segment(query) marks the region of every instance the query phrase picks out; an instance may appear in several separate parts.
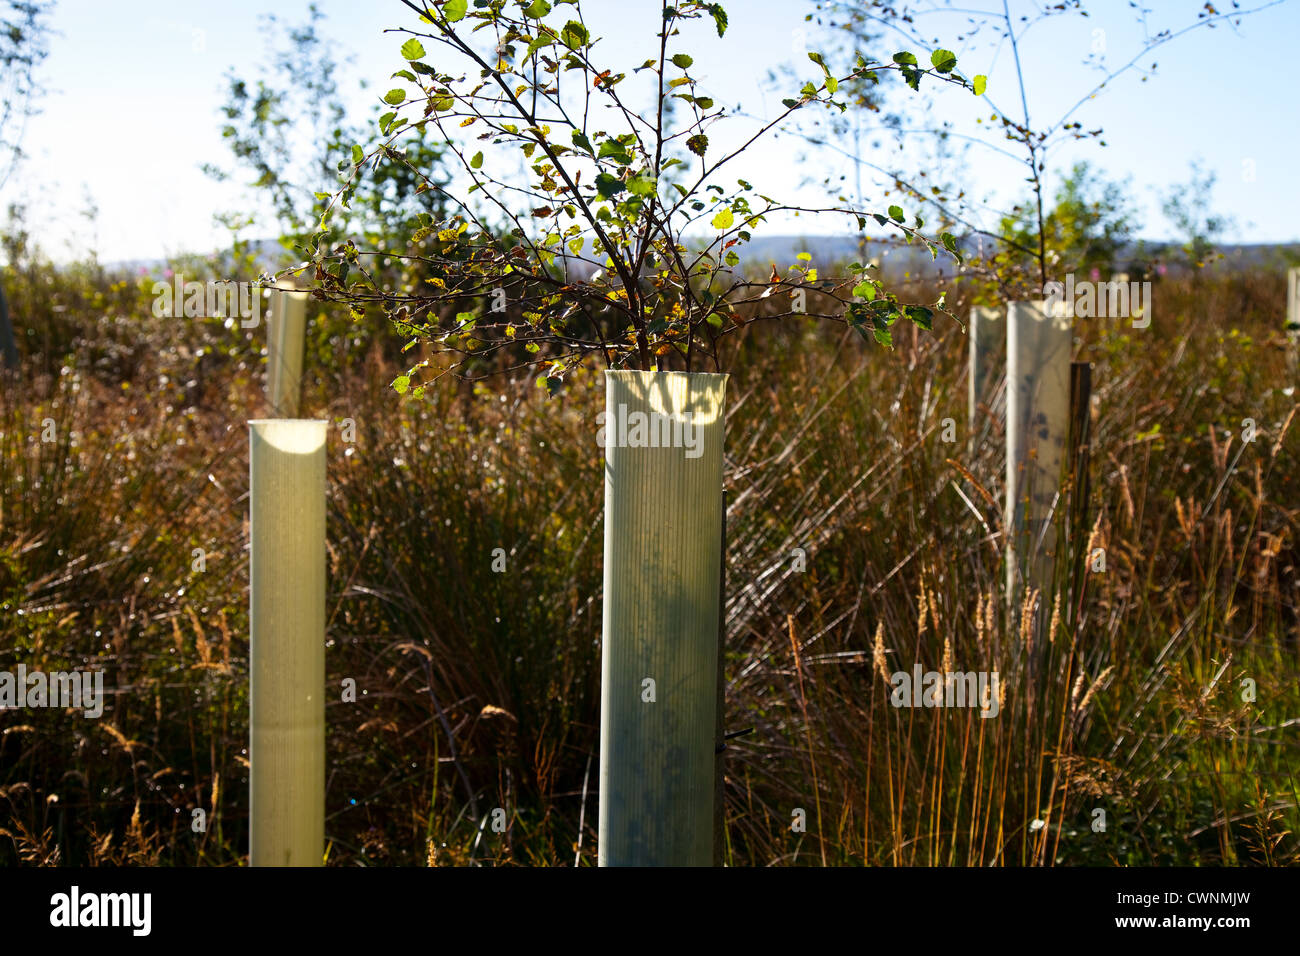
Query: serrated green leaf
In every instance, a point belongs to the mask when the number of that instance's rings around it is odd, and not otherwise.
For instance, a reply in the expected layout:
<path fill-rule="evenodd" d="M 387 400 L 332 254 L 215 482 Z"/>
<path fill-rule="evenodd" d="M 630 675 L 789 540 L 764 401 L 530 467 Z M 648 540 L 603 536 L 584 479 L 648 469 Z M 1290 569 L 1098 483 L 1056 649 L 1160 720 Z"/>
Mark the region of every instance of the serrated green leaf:
<path fill-rule="evenodd" d="M 905 310 L 906 316 L 917 326 L 928 331 L 932 330 L 933 313 L 930 309 L 918 306 L 908 306 Z"/>
<path fill-rule="evenodd" d="M 447 0 L 442 9 L 442 13 L 447 20 L 451 22 L 457 22 L 466 16 L 468 9 L 468 4 L 467 0 Z"/>
<path fill-rule="evenodd" d="M 711 221 L 714 228 L 725 231 L 733 226 L 734 222 L 734 215 L 730 207 L 724 206 Z"/>
<path fill-rule="evenodd" d="M 570 50 L 576 50 L 586 45 L 590 40 L 589 30 L 580 22 L 570 20 L 560 32 L 560 39 Z"/>
<path fill-rule="evenodd" d="M 630 178 L 626 184 L 627 189 L 634 195 L 639 196 L 647 196 L 654 193 L 656 183 L 653 177 L 643 174 L 639 174 Z"/>
<path fill-rule="evenodd" d="M 952 51 L 940 48 L 933 52 L 931 58 L 931 62 L 937 71 L 944 74 L 951 72 L 955 68 L 957 61 L 957 57 Z"/>
<path fill-rule="evenodd" d="M 597 174 L 596 181 L 596 187 L 599 195 L 605 199 L 609 199 L 626 189 L 625 184 L 617 177 L 607 173 L 602 173 Z"/>
<path fill-rule="evenodd" d="M 902 223 L 905 221 L 905 214 L 901 207 L 895 205 L 891 205 L 888 210 L 889 216 L 897 222 Z"/>
<path fill-rule="evenodd" d="M 425 50 L 418 39 L 412 38 L 402 44 L 400 52 L 402 57 L 407 60 L 417 60 L 425 56 Z"/>
<path fill-rule="evenodd" d="M 483 164 L 483 155 L 482 151 L 477 151 L 471 159 L 469 164 L 471 168 L 476 170 L 481 168 Z"/>
<path fill-rule="evenodd" d="M 534 19 L 539 19 L 547 15 L 551 9 L 551 4 L 545 0 L 533 0 L 523 10 L 525 16 Z"/>
<path fill-rule="evenodd" d="M 404 394 L 408 391 L 410 384 L 410 377 L 406 375 L 400 375 L 391 383 L 391 387 L 400 395 Z"/>
<path fill-rule="evenodd" d="M 384 102 L 390 105 L 397 105 L 405 101 L 406 97 L 406 90 L 399 88 L 395 88 L 388 91 L 383 98 Z"/>
<path fill-rule="evenodd" d="M 685 53 L 680 53 L 671 57 L 671 62 L 679 68 L 686 69 L 690 67 L 693 63 L 693 58 Z"/>
<path fill-rule="evenodd" d="M 986 90 L 987 82 L 987 77 L 984 75 L 976 75 L 972 82 L 974 94 L 977 96 L 982 96 Z"/>
<path fill-rule="evenodd" d="M 720 38 L 724 35 L 729 23 L 727 14 L 720 3 L 710 3 L 707 8 L 714 20 L 717 33 Z"/>
<path fill-rule="evenodd" d="M 584 150 L 588 153 L 594 155 L 594 151 L 591 143 L 586 135 L 580 131 L 576 129 L 572 131 L 571 138 L 574 145 Z"/>
<path fill-rule="evenodd" d="M 631 163 L 632 157 L 624 146 L 616 140 L 607 140 L 602 143 L 597 157 L 601 159 L 608 158 L 612 158 L 617 162 L 625 165 Z"/>
<path fill-rule="evenodd" d="M 352 163 L 359 165 L 364 161 L 365 155 L 361 146 L 353 144 L 351 150 Z"/>

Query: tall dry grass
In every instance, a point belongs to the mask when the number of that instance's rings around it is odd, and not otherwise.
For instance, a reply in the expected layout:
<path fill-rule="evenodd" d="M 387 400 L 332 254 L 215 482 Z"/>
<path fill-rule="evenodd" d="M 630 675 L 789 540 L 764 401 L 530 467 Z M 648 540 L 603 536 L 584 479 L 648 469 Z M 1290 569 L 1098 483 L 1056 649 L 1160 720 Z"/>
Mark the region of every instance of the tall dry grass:
<path fill-rule="evenodd" d="M 1065 542 L 1074 552 L 1105 548 L 1105 573 L 1064 566 L 1040 602 L 1047 625 L 1040 655 L 1002 600 L 1001 431 L 987 420 L 972 451 L 965 443 L 965 335 L 948 319 L 884 353 L 830 325 L 755 325 L 734 358 L 728 444 L 727 728 L 754 731 L 729 743 L 726 862 L 735 865 L 1289 864 L 1296 861 L 1300 589 L 1297 401 L 1281 335 L 1282 278 L 1227 274 L 1158 286 L 1153 327 L 1143 331 L 1104 321 L 1081 324 L 1078 355 L 1095 364 L 1088 539 Z M 593 864 L 598 738 L 602 485 L 594 419 L 604 397 L 594 368 L 549 401 L 527 381 L 433 388 L 422 402 L 401 401 L 385 386 L 399 369 L 393 354 L 319 313 L 303 412 L 330 419 L 327 840 L 333 864 Z M 0 858 L 3 862 L 238 864 L 247 847 L 246 419 L 261 414 L 257 339 L 227 322 L 151 319 L 141 283 L 45 277 L 78 314 L 47 312 L 52 343 L 0 397 L 0 667 L 105 667 L 113 696 L 102 720 L 49 710 L 0 713 Z M 1002 688 L 1001 712 L 892 707 L 888 675 L 920 663 L 927 670 L 997 670 Z M 40 286 L 10 297 L 25 303 L 33 341 L 43 340 Z M 495 807 L 509 811 L 505 835 L 487 826 Z M 959 442 L 942 442 L 943 419 L 958 422 Z M 358 703 L 342 702 L 342 680 L 357 681 Z M 1258 423 L 1257 441 L 1241 442 L 1244 418 Z M 207 811 L 206 833 L 191 828 L 195 808 Z M 495 548 L 507 553 L 505 574 L 491 570 Z M 791 830 L 796 809 L 807 815 L 806 833 Z M 49 419 L 58 440 L 39 440 Z"/>

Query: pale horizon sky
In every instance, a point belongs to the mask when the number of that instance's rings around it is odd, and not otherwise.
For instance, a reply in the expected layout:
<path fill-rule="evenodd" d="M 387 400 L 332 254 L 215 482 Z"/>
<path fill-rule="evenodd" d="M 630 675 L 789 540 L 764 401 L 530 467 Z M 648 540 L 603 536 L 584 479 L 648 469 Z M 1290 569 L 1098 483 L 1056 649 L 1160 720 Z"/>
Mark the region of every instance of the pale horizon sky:
<path fill-rule="evenodd" d="M 202 162 L 230 163 L 219 129 L 228 68 L 250 78 L 265 49 L 258 16 L 272 10 L 288 24 L 306 20 L 307 0 L 229 0 L 218 7 L 192 2 L 58 0 L 51 21 L 55 31 L 41 77 L 48 90 L 23 140 L 29 158 L 0 194 L 0 206 L 22 201 L 29 209 L 28 229 L 47 255 L 62 262 L 94 248 L 105 263 L 226 247 L 229 235 L 212 221 L 216 211 L 247 208 L 246 192 L 210 181 L 199 169 Z M 1300 109 L 1294 102 L 1293 43 L 1300 30 L 1300 0 L 1287 0 L 1231 28 L 1197 29 L 1153 53 L 1159 71 L 1145 82 L 1131 72 L 1078 111 L 1086 128 L 1104 127 L 1106 147 L 1090 142 L 1065 145 L 1049 157 L 1050 190 L 1073 162 L 1087 159 L 1112 178 L 1129 178 L 1143 239 L 1176 238 L 1159 209 L 1159 196 L 1172 184 L 1188 181 L 1192 159 L 1218 175 L 1211 208 L 1236 222 L 1223 239 L 1233 242 L 1294 242 L 1300 239 L 1300 190 L 1294 186 L 1294 157 L 1300 153 Z M 716 99 L 758 117 L 770 115 L 787 92 L 765 84 L 766 71 L 787 62 L 805 79 L 821 75 L 800 47 L 824 47 L 823 33 L 803 18 L 814 6 L 800 0 L 730 0 L 730 28 L 721 40 L 710 30 L 694 34 L 689 48 L 696 61 L 692 72 Z M 1097 79 L 1081 64 L 1100 39 L 1115 64 L 1130 59 L 1142 34 L 1126 0 L 1089 3 L 1092 17 L 1058 16 L 1029 32 L 1020 51 L 1028 81 L 1031 118 L 1054 118 L 1086 93 Z M 355 55 L 354 79 L 368 79 L 372 89 L 353 100 L 364 111 L 389 87 L 403 37 L 383 29 L 414 25 L 410 11 L 395 0 L 319 0 L 339 57 Z M 659 4 L 650 0 L 584 0 L 583 11 L 594 35 L 603 38 L 606 62 L 635 65 L 651 55 Z M 962 72 L 989 74 L 988 96 L 1018 116 L 1019 93 L 1009 50 L 980 42 L 964 48 L 954 42 L 963 17 L 947 12 L 921 22 L 933 43 L 956 50 Z M 737 162 L 734 171 L 773 196 L 797 196 L 807 164 L 796 141 L 784 136 Z M 979 135 L 990 108 L 970 94 L 954 90 L 895 100 L 909 127 L 949 121 L 958 135 Z M 972 147 L 961 175 L 972 197 L 1003 207 L 1024 190 L 1024 169 L 991 149 Z M 1202 3 L 1149 0 L 1149 32 L 1193 22 Z M 765 227 L 768 235 L 843 231 L 835 224 L 794 220 Z M 904 47 L 928 58 L 928 49 L 891 37 L 878 45 L 883 55 Z M 870 149 L 863 159 L 890 166 L 892 146 Z M 83 214 L 89 198 L 99 209 L 93 232 Z M 276 232 L 271 223 L 244 236 L 270 239 Z M 1000 9 L 1000 2 L 963 6 Z"/>

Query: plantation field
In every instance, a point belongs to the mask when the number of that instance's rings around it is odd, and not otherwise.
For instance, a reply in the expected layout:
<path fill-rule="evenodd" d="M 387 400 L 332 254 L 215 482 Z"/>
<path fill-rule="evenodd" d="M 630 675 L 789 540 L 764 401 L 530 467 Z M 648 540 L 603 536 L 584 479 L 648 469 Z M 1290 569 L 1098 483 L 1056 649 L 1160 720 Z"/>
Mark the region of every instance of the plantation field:
<path fill-rule="evenodd" d="M 1296 366 L 1288 360 L 1283 275 L 1215 269 L 1156 283 L 1150 328 L 1104 319 L 1076 322 L 1075 360 L 1092 362 L 1091 473 L 1082 526 L 1041 605 L 1051 625 L 1036 667 L 1003 596 L 1003 434 L 988 414 L 966 435 L 966 331 L 950 316 L 895 336 L 892 352 L 836 323 L 750 315 L 744 335 L 728 339 L 726 730 L 743 731 L 726 748 L 724 861 L 730 865 L 1285 865 L 1300 862 L 1300 437 Z M 389 388 L 412 359 L 382 322 L 311 301 L 302 416 L 328 419 L 326 840 L 329 865 L 594 865 L 599 747 L 603 452 L 595 439 L 604 383 L 594 363 L 579 368 L 551 398 L 524 374 L 468 385 L 445 377 L 418 397 Z M 248 848 L 248 419 L 263 417 L 264 331 L 217 319 L 153 318 L 149 277 L 33 265 L 7 287 L 26 361 L 0 395 L 0 670 L 104 668 L 108 698 L 100 720 L 53 708 L 0 712 L 0 864 L 241 865 Z M 889 675 L 917 664 L 928 670 L 998 672 L 1002 697 L 996 718 L 968 709 L 893 706 Z M 950 311 L 962 320 L 979 286 L 962 282 L 907 292 L 921 302 L 947 290 Z M 487 825 L 494 808 L 506 809 L 505 833 Z M 957 423 L 957 441 L 944 441 L 944 419 Z"/>

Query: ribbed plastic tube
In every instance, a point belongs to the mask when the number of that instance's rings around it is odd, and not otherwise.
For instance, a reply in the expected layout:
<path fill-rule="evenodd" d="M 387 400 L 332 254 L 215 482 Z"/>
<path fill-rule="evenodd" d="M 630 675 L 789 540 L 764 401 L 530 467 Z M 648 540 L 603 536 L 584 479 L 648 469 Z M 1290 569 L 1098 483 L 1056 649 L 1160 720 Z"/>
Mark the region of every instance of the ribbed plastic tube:
<path fill-rule="evenodd" d="M 602 433 L 606 457 L 601 722 L 598 859 L 601 866 L 705 866 L 712 865 L 721 543 L 726 374 L 611 371 L 606 372 L 606 411 Z"/>
<path fill-rule="evenodd" d="M 267 396 L 272 414 L 282 418 L 295 418 L 298 414 L 301 391 L 301 379 L 305 341 L 306 304 L 310 294 L 304 291 L 273 289 L 271 294 L 272 304 L 268 325 L 268 355 Z"/>
<path fill-rule="evenodd" d="M 1072 319 L 1068 304 L 1062 302 L 1050 308 L 1045 301 L 1009 303 L 1007 323 L 1007 422 L 1006 497 L 1004 526 L 1008 531 L 1008 600 L 1017 600 L 1026 585 L 1046 591 L 1052 578 L 1057 541 L 1047 522 L 1064 511 L 1064 504 L 1057 500 L 1067 448 L 1070 413 L 1070 362 L 1073 348 Z"/>
<path fill-rule="evenodd" d="M 968 432 L 972 452 L 979 422 L 978 411 L 980 404 L 993 401 L 998 380 L 1005 369 L 1004 353 L 1006 345 L 1005 318 L 1002 309 L 975 305 L 971 310 L 968 321 L 970 342 L 968 377 Z M 996 419 L 1005 416 L 1005 397 L 989 408 Z"/>
<path fill-rule="evenodd" d="M 250 421 L 250 866 L 322 866 L 324 847 L 325 722 L 325 509 L 326 421 L 277 419 Z"/>

